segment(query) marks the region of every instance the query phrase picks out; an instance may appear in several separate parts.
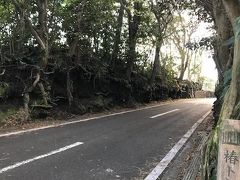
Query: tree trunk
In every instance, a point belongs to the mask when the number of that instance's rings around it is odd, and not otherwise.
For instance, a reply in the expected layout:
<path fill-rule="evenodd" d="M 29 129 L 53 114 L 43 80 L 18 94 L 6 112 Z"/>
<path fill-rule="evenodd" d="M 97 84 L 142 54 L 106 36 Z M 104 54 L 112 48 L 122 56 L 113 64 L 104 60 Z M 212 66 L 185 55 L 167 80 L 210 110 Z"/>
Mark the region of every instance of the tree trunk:
<path fill-rule="evenodd" d="M 82 22 L 83 14 L 83 10 L 86 4 L 87 0 L 83 0 L 83 2 L 82 0 L 80 4 L 79 2 L 76 12 L 77 10 L 76 14 L 77 12 L 77 17 L 76 22 L 77 20 L 77 26 L 75 28 L 75 32 L 76 30 L 77 34 L 81 34 L 82 32 L 81 24 Z M 76 57 L 77 55 L 76 50 L 78 46 L 79 42 L 79 35 L 74 34 L 74 35 L 72 42 L 70 42 L 70 44 L 68 56 L 71 58 L 75 55 Z M 78 59 L 80 58 L 78 57 L 77 57 Z"/>
<path fill-rule="evenodd" d="M 39 15 L 38 17 L 38 21 L 39 25 L 38 34 L 41 40 L 42 40 L 43 46 L 41 46 L 42 51 L 43 51 L 42 55 L 42 59 L 40 63 L 41 66 L 44 72 L 46 69 L 48 64 L 49 54 L 49 41 L 48 22 L 48 17 L 47 13 L 48 9 L 48 0 L 38 0 L 37 3 Z M 43 99 L 44 105 L 47 106 L 48 104 L 48 94 L 45 90 L 44 86 L 42 82 L 39 82 L 38 85 L 39 88 Z"/>
<path fill-rule="evenodd" d="M 239 108 L 240 94 L 240 90 L 239 92 L 240 86 L 240 31 L 239 33 L 240 22 L 236 21 L 240 16 L 240 4 L 238 0 L 222 0 L 231 23 L 234 30 L 235 41 L 234 46 L 234 55 L 232 71 L 232 79 L 229 90 L 228 91 L 225 97 L 220 117 L 222 121 L 223 120 L 229 118 L 236 118 L 236 113 L 240 114 L 240 113 L 236 111 L 240 111 L 238 110 L 240 109 L 234 110 L 235 108 Z"/>
<path fill-rule="evenodd" d="M 194 67 L 195 69 L 195 63 L 198 55 L 198 51 L 193 52 L 191 54 L 191 58 L 189 60 L 187 69 L 188 73 L 188 80 L 191 81 L 192 81 L 192 77 L 193 78 L 192 76 L 194 75 L 192 72 L 193 69 L 191 69 Z M 192 66 L 192 62 L 193 63 L 193 67 Z"/>
<path fill-rule="evenodd" d="M 184 77 L 186 71 L 188 67 L 190 59 L 190 57 L 189 53 L 190 53 L 189 49 L 186 51 L 183 50 L 180 54 L 181 54 L 181 62 L 182 60 L 181 65 L 179 80 L 182 81 Z"/>
<path fill-rule="evenodd" d="M 39 29 L 39 35 L 44 45 L 44 48 L 42 47 L 43 52 L 42 57 L 41 67 L 42 66 L 44 70 L 45 69 L 48 63 L 49 53 L 49 46 L 48 39 L 49 35 L 47 21 L 48 23 L 47 9 L 48 11 L 48 0 L 39 0 L 37 1 L 39 16 L 38 15 Z"/>
<path fill-rule="evenodd" d="M 155 56 L 154 63 L 151 76 L 150 84 L 152 85 L 154 82 L 157 75 L 159 75 L 160 63 L 160 54 L 161 44 L 162 44 L 161 42 L 157 42 L 156 45 Z"/>
<path fill-rule="evenodd" d="M 240 86 L 240 38 L 239 34 L 235 34 L 236 38 L 235 36 L 234 55 L 232 71 L 232 79 L 230 87 L 226 95 L 223 105 L 222 109 L 221 116 L 220 116 L 222 120 L 229 118 L 233 118 L 234 119 L 239 118 L 240 111 L 239 113 L 238 110 L 239 112 L 240 95 L 240 90 L 239 92 Z"/>
<path fill-rule="evenodd" d="M 30 97 L 29 92 L 30 94 L 39 82 L 40 80 L 40 73 L 39 71 L 36 75 L 36 78 L 30 87 L 25 86 L 23 96 L 23 106 L 25 111 L 28 116 L 29 114 L 29 107 Z"/>
<path fill-rule="evenodd" d="M 185 74 L 183 70 L 181 70 L 179 78 L 180 81 L 182 81 L 184 77 L 184 73 Z"/>
<path fill-rule="evenodd" d="M 134 37 L 133 33 L 130 32 L 133 31 L 131 27 L 130 28 L 129 38 L 128 49 L 129 47 L 128 54 L 127 69 L 127 71 L 126 76 L 129 81 L 131 80 L 131 76 L 133 69 L 134 63 L 136 60 L 136 37 Z"/>
<path fill-rule="evenodd" d="M 223 10 L 224 8 L 222 0 L 213 0 L 213 12 L 214 18 L 215 28 L 217 32 L 216 42 L 214 44 L 214 59 L 218 72 L 219 80 L 222 81 L 223 79 L 224 72 L 229 69 L 228 68 L 227 65 L 229 57 L 229 48 L 230 47 L 222 45 L 231 37 L 231 33 L 230 22 L 226 15 L 225 11 Z"/>
<path fill-rule="evenodd" d="M 123 24 L 124 8 L 123 4 L 121 4 L 119 11 L 119 13 L 117 21 L 117 26 L 115 34 L 115 38 L 114 42 L 112 55 L 111 60 L 111 66 L 113 70 L 115 67 L 116 59 L 118 58 L 119 50 L 119 46 L 121 42 L 121 33 Z"/>
<path fill-rule="evenodd" d="M 26 113 L 28 117 L 29 115 L 29 107 L 30 97 L 28 92 L 25 92 L 23 96 L 23 104 L 24 110 Z"/>
<path fill-rule="evenodd" d="M 46 92 L 42 82 L 39 82 L 38 85 L 42 96 L 43 102 L 45 106 L 48 106 L 48 93 Z"/>
<path fill-rule="evenodd" d="M 128 47 L 129 48 L 128 51 L 127 65 L 126 76 L 127 80 L 131 81 L 131 76 L 133 69 L 134 63 L 136 60 L 136 53 L 137 35 L 138 31 L 141 20 L 141 18 L 139 12 L 141 10 L 142 6 L 142 2 L 134 2 L 134 16 L 132 16 L 130 10 L 128 13 L 128 21 L 129 29 L 128 27 L 129 32 Z"/>
<path fill-rule="evenodd" d="M 183 80 L 186 70 L 187 66 L 183 65 L 181 68 L 179 78 L 178 78 L 181 82 Z"/>
<path fill-rule="evenodd" d="M 48 32 L 48 17 L 47 13 L 48 9 L 48 0 L 38 0 L 36 1 L 37 5 L 38 15 L 38 25 L 39 23 L 38 29 L 34 27 L 31 21 L 28 16 L 30 15 L 25 12 L 28 12 L 22 4 L 16 0 L 12 0 L 12 2 L 19 13 L 20 14 L 22 14 L 25 21 L 29 28 L 31 33 L 36 40 L 38 44 L 42 51 L 41 60 L 39 63 L 40 66 L 43 71 L 46 70 L 47 65 L 48 63 L 49 53 Z M 40 72 L 37 72 L 37 77 L 32 86 L 28 88 L 28 89 L 24 97 L 24 109 L 28 108 L 28 105 L 30 98 L 28 93 L 32 91 L 40 81 Z M 42 94 L 43 100 L 46 106 L 48 104 L 47 101 L 48 98 L 46 96 L 43 84 L 41 82 L 39 85 L 40 90 Z M 43 95 L 43 91 L 44 89 L 44 93 Z"/>
<path fill-rule="evenodd" d="M 212 0 L 213 9 L 213 13 L 212 15 L 214 20 L 215 28 L 217 33 L 217 37 L 214 46 L 214 59 L 218 72 L 219 80 L 221 84 L 224 79 L 224 72 L 228 69 L 229 53 L 230 55 L 229 47 L 222 45 L 231 37 L 232 31 L 231 24 L 227 16 L 232 10 L 227 10 L 227 4 L 230 0 Z M 220 134 L 219 134 L 222 121 L 232 116 L 233 109 L 233 105 L 231 105 L 236 103 L 235 102 L 236 84 L 235 85 L 231 85 L 231 87 L 228 91 L 224 98 L 223 105 L 218 103 L 215 104 L 215 110 L 221 109 L 220 118 L 217 117 L 218 121 L 218 126 L 216 126 L 215 130 L 208 143 L 205 154 L 205 161 L 203 167 L 203 179 L 211 179 L 216 175 L 212 173 L 214 173 L 217 165 L 216 161 L 219 147 L 219 140 Z M 233 71 L 234 76 L 236 76 L 236 58 L 233 66 L 234 70 Z M 237 46 L 237 42 L 235 42 L 235 51 L 237 51 Z M 224 8 L 224 6 L 227 11 L 227 15 L 224 9 Z M 234 58 L 239 55 L 236 53 Z M 232 89 L 235 93 L 232 95 Z M 236 8 L 240 7 L 236 4 Z M 218 97 L 222 96 L 219 93 Z M 236 83 L 235 81 L 231 83 Z M 238 78 L 240 77 L 237 74 Z M 234 103 L 230 102 L 233 101 Z M 233 21 L 235 20 L 230 20 Z M 215 117 L 216 119 L 216 114 Z"/>
<path fill-rule="evenodd" d="M 70 76 L 70 70 L 68 70 L 67 73 L 67 93 L 69 105 L 70 108 L 72 106 L 73 98 L 72 92 L 73 88 L 73 83 Z"/>

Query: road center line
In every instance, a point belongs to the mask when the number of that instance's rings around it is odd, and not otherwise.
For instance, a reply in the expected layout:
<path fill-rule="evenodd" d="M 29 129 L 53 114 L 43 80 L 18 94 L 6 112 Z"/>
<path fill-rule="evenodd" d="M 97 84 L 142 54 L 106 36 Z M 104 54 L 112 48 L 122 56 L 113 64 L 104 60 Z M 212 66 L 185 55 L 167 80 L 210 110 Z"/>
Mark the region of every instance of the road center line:
<path fill-rule="evenodd" d="M 160 162 L 151 172 L 144 180 L 157 180 L 163 173 L 170 163 L 175 157 L 182 148 L 184 145 L 192 135 L 197 128 L 204 120 L 210 113 L 212 111 L 209 111 L 200 118 L 191 128 L 177 143 Z"/>
<path fill-rule="evenodd" d="M 176 111 L 179 111 L 181 109 L 176 109 L 163 113 L 150 117 L 151 119 L 159 117 L 164 115 L 169 114 Z"/>
<path fill-rule="evenodd" d="M 49 152 L 49 153 L 34 157 L 35 158 L 30 159 L 20 162 L 18 162 L 14 164 L 1 169 L 0 170 L 0 174 L 1 174 L 8 171 L 16 168 L 29 163 L 37 160 L 45 158 L 49 156 L 54 155 L 58 153 L 60 153 L 69 149 L 71 149 L 77 146 L 84 144 L 83 142 L 77 142 L 73 144 L 72 144 L 56 150 Z"/>

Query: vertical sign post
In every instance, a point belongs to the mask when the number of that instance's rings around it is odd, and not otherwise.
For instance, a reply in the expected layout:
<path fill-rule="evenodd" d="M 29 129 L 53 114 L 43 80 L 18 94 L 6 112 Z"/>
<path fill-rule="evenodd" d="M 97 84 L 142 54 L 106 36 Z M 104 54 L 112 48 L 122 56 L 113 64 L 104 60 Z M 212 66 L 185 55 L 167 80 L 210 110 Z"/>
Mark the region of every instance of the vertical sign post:
<path fill-rule="evenodd" d="M 218 166 L 217 179 L 220 180 L 240 180 L 240 120 L 225 120 L 221 128 L 221 133 L 219 147 L 218 162 Z"/>

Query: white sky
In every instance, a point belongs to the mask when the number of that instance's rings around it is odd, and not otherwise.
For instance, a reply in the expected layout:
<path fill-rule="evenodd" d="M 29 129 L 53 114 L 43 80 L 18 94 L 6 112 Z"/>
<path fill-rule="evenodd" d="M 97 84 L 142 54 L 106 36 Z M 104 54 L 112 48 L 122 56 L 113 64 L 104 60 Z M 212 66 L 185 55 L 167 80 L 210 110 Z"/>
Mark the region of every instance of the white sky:
<path fill-rule="evenodd" d="M 212 80 L 216 83 L 218 79 L 218 74 L 215 63 L 212 57 L 212 51 L 208 50 L 207 50 L 203 52 L 202 61 L 203 59 L 202 70 L 202 75 L 206 77 L 211 80 Z M 211 28 L 212 24 L 203 22 L 201 22 L 196 32 L 194 33 L 193 38 L 197 42 L 199 42 L 202 38 L 206 37 L 210 37 L 213 35 L 213 31 Z M 197 17 L 191 16 L 190 17 L 189 12 L 190 11 L 186 10 L 183 15 L 186 20 L 188 21 L 192 20 L 196 20 L 197 22 Z"/>
<path fill-rule="evenodd" d="M 214 81 L 214 83 L 216 83 L 218 79 L 218 74 L 214 60 L 212 58 L 212 51 L 210 50 L 204 50 L 201 58 L 202 62 L 202 70 L 201 75 L 205 77 L 210 80 Z M 201 22 L 197 31 L 193 34 L 192 41 L 199 42 L 202 38 L 207 37 L 211 37 L 213 33 L 213 31 L 209 27 L 212 25 L 207 23 Z M 169 51 L 173 51 L 174 47 L 172 50 L 170 50 L 168 45 L 162 47 L 162 52 L 166 52 L 169 53 Z M 186 13 L 184 16 L 186 20 L 190 20 L 191 17 L 192 19 L 194 18 L 187 15 Z M 152 55 L 152 62 L 154 58 L 153 57 L 155 52 L 153 50 Z M 187 78 L 187 73 L 185 73 L 185 78 Z"/>
<path fill-rule="evenodd" d="M 202 71 L 202 75 L 210 79 L 214 80 L 214 82 L 217 82 L 218 78 L 218 75 L 215 63 L 213 59 L 212 58 L 212 53 L 209 49 L 209 51 L 204 51 L 203 56 L 203 62 Z M 197 40 L 199 40 L 204 37 L 210 37 L 213 33 L 214 32 L 209 29 L 210 25 L 211 24 L 209 24 L 202 22 L 199 27 L 197 31 L 194 36 Z"/>

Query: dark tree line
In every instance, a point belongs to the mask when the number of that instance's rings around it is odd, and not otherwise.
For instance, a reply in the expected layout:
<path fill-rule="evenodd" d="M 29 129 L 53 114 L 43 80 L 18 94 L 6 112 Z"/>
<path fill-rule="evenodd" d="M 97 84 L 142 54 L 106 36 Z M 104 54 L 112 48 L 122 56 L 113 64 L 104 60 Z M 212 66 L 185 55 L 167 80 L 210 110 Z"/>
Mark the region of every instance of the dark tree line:
<path fill-rule="evenodd" d="M 0 0 L 0 30 L 0 41 L 1 45 L 0 52 L 0 73 L 1 102 L 7 102 L 14 101 L 24 108 L 27 113 L 37 110 L 53 109 L 61 105 L 68 104 L 70 110 L 77 112 L 85 112 L 92 107 L 85 107 L 84 99 L 99 99 L 100 103 L 93 102 L 94 106 L 109 106 L 120 103 L 147 102 L 176 96 L 178 89 L 173 76 L 165 76 L 159 77 L 159 71 L 169 71 L 161 68 L 160 51 L 169 24 L 173 18 L 175 10 L 187 5 L 183 2 L 164 0 L 137 1 L 133 0 L 37 0 L 26 1 L 14 0 L 8 1 Z M 144 47 L 155 46 L 156 51 L 153 64 L 149 60 L 148 52 Z"/>

